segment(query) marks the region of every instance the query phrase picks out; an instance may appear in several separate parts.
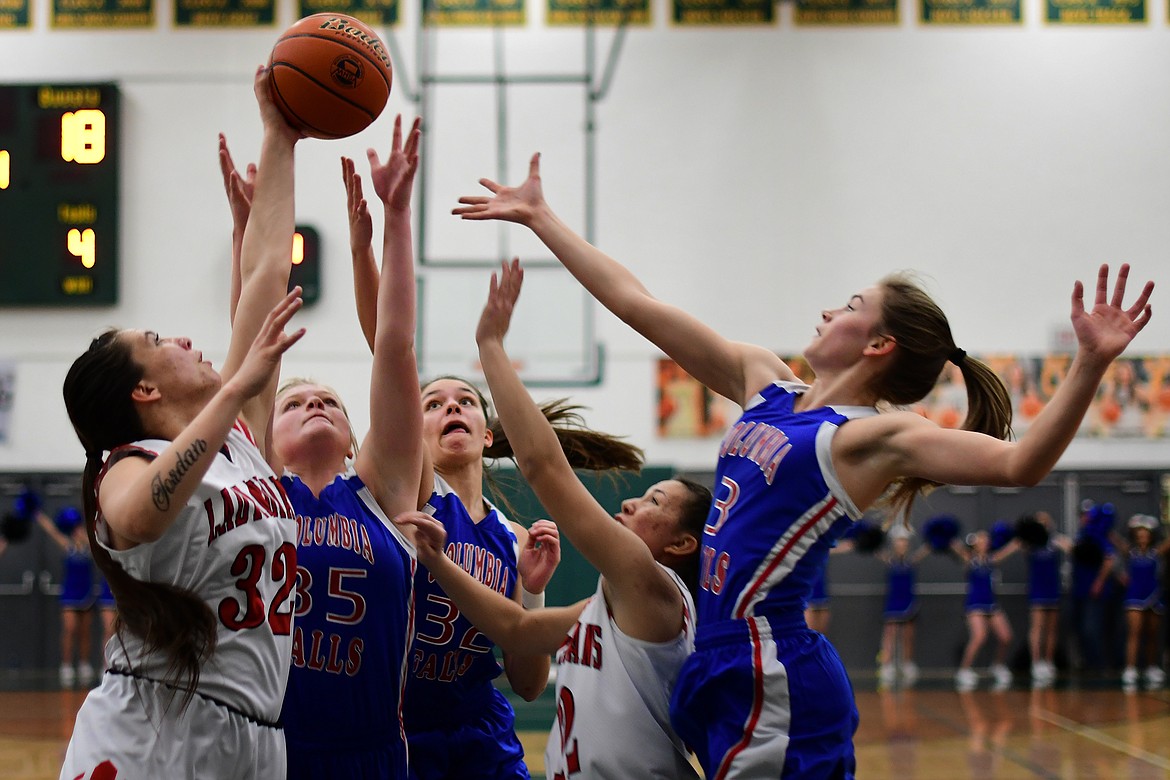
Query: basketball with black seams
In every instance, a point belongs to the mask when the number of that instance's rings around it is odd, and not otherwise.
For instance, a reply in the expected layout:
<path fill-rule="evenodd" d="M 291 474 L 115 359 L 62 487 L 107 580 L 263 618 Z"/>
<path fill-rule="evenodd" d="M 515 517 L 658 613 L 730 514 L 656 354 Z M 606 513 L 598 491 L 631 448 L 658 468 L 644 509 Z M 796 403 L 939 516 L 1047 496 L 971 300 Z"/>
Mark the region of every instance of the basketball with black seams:
<path fill-rule="evenodd" d="M 384 42 L 368 25 L 350 16 L 334 13 L 319 13 L 302 18 L 287 29 L 276 42 L 269 60 L 269 81 L 273 100 L 291 125 L 311 138 L 336 139 L 353 135 L 367 128 L 381 113 L 388 99 L 392 83 L 392 65 Z"/>

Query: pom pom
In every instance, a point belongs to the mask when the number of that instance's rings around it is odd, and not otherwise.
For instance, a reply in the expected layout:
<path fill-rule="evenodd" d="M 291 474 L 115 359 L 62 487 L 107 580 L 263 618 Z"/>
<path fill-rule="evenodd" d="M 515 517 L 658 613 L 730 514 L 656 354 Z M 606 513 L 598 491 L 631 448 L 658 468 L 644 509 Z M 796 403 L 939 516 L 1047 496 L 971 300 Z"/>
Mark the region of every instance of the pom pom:
<path fill-rule="evenodd" d="M 1099 543 L 1091 539 L 1082 539 L 1075 544 L 1072 551 L 1072 558 L 1077 565 L 1091 569 L 1099 569 L 1105 560 L 1105 553 Z"/>
<path fill-rule="evenodd" d="M 37 511 L 42 507 L 41 500 L 38 494 L 26 487 L 15 499 L 15 514 L 24 519 L 30 521 L 34 519 Z"/>
<path fill-rule="evenodd" d="M 70 506 L 66 506 L 59 511 L 55 518 L 56 527 L 65 535 L 70 535 L 82 522 L 82 517 L 80 511 L 74 507 Z"/>
<path fill-rule="evenodd" d="M 861 520 L 853 524 L 844 535 L 844 538 L 852 539 L 854 543 L 854 549 L 862 553 L 873 553 L 883 545 L 886 534 L 884 530 L 878 525 L 865 520 Z"/>
<path fill-rule="evenodd" d="M 1003 520 L 999 520 L 993 524 L 989 532 L 989 545 L 991 551 L 996 551 L 1004 547 L 1014 538 L 1015 532 L 1013 525 L 1008 522 Z"/>
<path fill-rule="evenodd" d="M 941 515 L 930 519 L 923 525 L 923 535 L 926 542 L 935 552 L 944 552 L 948 551 L 953 540 L 958 537 L 960 530 L 959 521 L 952 515 Z"/>
<path fill-rule="evenodd" d="M 1033 548 L 1042 548 L 1047 545 L 1049 538 L 1049 533 L 1045 525 L 1038 520 L 1032 515 L 1025 515 L 1017 520 L 1015 527 L 1015 536 L 1024 544 Z"/>
<path fill-rule="evenodd" d="M 1105 503 L 1093 507 L 1088 513 L 1088 517 L 1083 529 L 1086 534 L 1101 540 L 1107 539 L 1116 521 L 1115 509 L 1111 503 Z"/>
<path fill-rule="evenodd" d="M 13 544 L 22 542 L 28 537 L 31 532 L 32 526 L 31 520 L 14 512 L 10 512 L 5 514 L 2 521 L 0 521 L 0 533 L 6 541 Z"/>

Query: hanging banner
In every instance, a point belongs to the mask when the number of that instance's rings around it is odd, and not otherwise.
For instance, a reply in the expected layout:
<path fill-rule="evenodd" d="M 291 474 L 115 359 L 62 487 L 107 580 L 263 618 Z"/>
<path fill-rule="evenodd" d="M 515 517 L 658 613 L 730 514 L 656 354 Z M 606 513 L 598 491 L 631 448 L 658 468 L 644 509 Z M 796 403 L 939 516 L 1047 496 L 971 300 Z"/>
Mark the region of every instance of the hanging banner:
<path fill-rule="evenodd" d="M 51 0 L 51 27 L 58 29 L 92 28 L 121 29 L 154 27 L 155 23 L 155 11 L 154 0 Z"/>
<path fill-rule="evenodd" d="M 546 23 L 555 26 L 580 26 L 591 24 L 602 26 L 618 26 L 625 25 L 648 26 L 651 21 L 649 0 L 548 0 L 546 15 Z"/>
<path fill-rule="evenodd" d="M 1126 24 L 1143 24 L 1147 21 L 1146 0 L 1045 0 L 1045 21 L 1050 24 L 1098 24 L 1103 25 Z"/>
<path fill-rule="evenodd" d="M 317 13 L 329 12 L 347 14 L 373 27 L 396 25 L 399 20 L 399 0 L 298 0 L 297 19 Z"/>
<path fill-rule="evenodd" d="M 926 24 L 953 25 L 1005 25 L 1020 24 L 1022 20 L 1021 0 L 920 0 L 921 23 Z"/>
<path fill-rule="evenodd" d="M 426 24 L 436 26 L 523 26 L 526 22 L 526 8 L 523 0 L 424 0 Z"/>
<path fill-rule="evenodd" d="M 1118 358 L 1110 365 L 1076 435 L 1107 439 L 1157 439 L 1170 437 L 1170 354 Z M 980 357 L 1001 379 L 1009 391 L 1013 410 L 1012 428 L 1017 438 L 1030 427 L 1066 376 L 1072 357 L 1068 352 L 1054 352 L 1043 356 L 989 355 Z M 913 406 L 913 410 L 947 428 L 961 427 L 967 411 L 966 391 L 962 376 L 957 367 L 948 363 L 941 378 L 928 397 Z"/>
<path fill-rule="evenodd" d="M 736 415 L 738 410 L 731 402 L 717 395 L 691 376 L 670 358 L 658 359 L 657 370 L 657 434 L 663 438 L 703 438 L 720 436 L 728 424 Z"/>
<path fill-rule="evenodd" d="M 728 25 L 770 25 L 775 23 L 775 0 L 672 0 L 672 21 L 679 26 Z"/>
<path fill-rule="evenodd" d="M 255 27 L 268 27 L 273 25 L 275 20 L 275 0 L 174 0 L 174 23 L 176 27 L 221 27 L 232 28 Z"/>
<path fill-rule="evenodd" d="M 803 26 L 840 26 L 895 25 L 900 24 L 897 0 L 797 0 L 795 12 L 795 24 Z"/>
<path fill-rule="evenodd" d="M 0 30 L 26 28 L 30 27 L 30 0 L 0 0 Z"/>
<path fill-rule="evenodd" d="M 0 361 L 0 444 L 8 443 L 10 434 L 11 414 L 14 404 L 16 372 L 15 362 L 6 361 Z"/>

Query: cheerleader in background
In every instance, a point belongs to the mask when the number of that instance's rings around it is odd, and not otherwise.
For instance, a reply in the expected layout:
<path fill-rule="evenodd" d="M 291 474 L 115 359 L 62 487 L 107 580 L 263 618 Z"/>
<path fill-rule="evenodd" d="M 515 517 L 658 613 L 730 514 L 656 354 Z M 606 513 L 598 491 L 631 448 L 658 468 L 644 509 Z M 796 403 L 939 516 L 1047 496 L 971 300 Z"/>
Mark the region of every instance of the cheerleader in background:
<path fill-rule="evenodd" d="M 1028 559 L 1029 641 L 1032 684 L 1034 688 L 1051 687 L 1056 675 L 1054 660 L 1059 631 L 1059 610 L 1061 598 L 1061 558 L 1072 551 L 1072 540 L 1065 535 L 1053 532 L 1054 523 L 1050 513 L 1039 511 L 1034 514 L 1021 517 L 1016 523 L 1016 536 L 1027 550 Z"/>
<path fill-rule="evenodd" d="M 810 629 L 824 635 L 828 633 L 831 619 L 830 604 L 827 582 L 828 560 L 815 575 L 804 613 L 806 622 Z M 835 547 L 829 548 L 830 555 L 838 554 L 852 551 L 854 547 L 853 541 L 849 539 L 842 539 Z"/>
<path fill-rule="evenodd" d="M 1125 589 L 1124 606 L 1126 611 L 1127 633 L 1125 656 L 1126 665 L 1122 675 L 1122 687 L 1128 691 L 1136 690 L 1139 678 L 1138 663 L 1139 651 L 1144 648 L 1146 665 L 1144 673 L 1146 687 L 1151 690 L 1160 689 L 1165 683 L 1165 674 L 1158 662 L 1158 629 L 1164 608 L 1159 584 L 1161 559 L 1170 549 L 1170 537 L 1155 546 L 1154 535 L 1159 525 L 1157 519 L 1148 515 L 1136 514 L 1128 522 L 1129 542 L 1118 540 L 1118 548 L 1122 551 L 1126 565 L 1121 577 Z"/>
<path fill-rule="evenodd" d="M 1013 636 L 1011 627 L 1004 612 L 997 604 L 993 582 L 996 565 L 1019 548 L 1015 539 L 993 551 L 990 534 L 985 529 L 969 534 L 966 546 L 955 539 L 951 548 L 967 566 L 967 581 L 966 612 L 969 636 L 956 677 L 956 687 L 960 692 L 973 690 L 978 684 L 978 676 L 972 667 L 978 653 L 986 639 L 989 628 L 995 635 L 997 642 L 994 662 L 990 669 L 996 690 L 1005 690 L 1011 685 L 1012 675 L 1005 662 Z"/>
<path fill-rule="evenodd" d="M 881 648 L 879 654 L 879 686 L 884 689 L 894 686 L 899 669 L 906 687 L 912 687 L 918 678 L 918 668 L 914 661 L 914 633 L 918 607 L 916 592 L 916 567 L 931 549 L 928 545 L 923 545 L 913 552 L 910 551 L 911 529 L 900 523 L 892 527 L 887 536 L 890 540 L 889 550 L 877 552 L 877 558 L 887 565 L 887 587 Z"/>
<path fill-rule="evenodd" d="M 95 567 L 89 545 L 86 529 L 79 510 L 67 506 L 58 513 L 55 521 L 42 511 L 36 511 L 36 521 L 63 553 L 61 605 L 61 662 L 59 674 L 61 688 L 72 688 L 76 683 L 88 688 L 95 680 L 95 671 L 90 661 L 91 651 L 91 628 L 96 596 L 93 577 Z"/>

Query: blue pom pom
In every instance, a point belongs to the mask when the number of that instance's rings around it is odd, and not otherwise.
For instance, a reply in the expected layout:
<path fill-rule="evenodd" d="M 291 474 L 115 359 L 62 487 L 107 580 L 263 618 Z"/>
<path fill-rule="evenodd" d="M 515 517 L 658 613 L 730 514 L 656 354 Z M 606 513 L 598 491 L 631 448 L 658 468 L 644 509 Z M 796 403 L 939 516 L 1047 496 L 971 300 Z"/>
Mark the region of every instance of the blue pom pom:
<path fill-rule="evenodd" d="M 942 552 L 949 550 L 953 540 L 957 538 L 960 532 L 960 524 L 955 516 L 947 515 L 941 515 L 930 519 L 923 525 L 923 538 L 935 551 Z"/>
<path fill-rule="evenodd" d="M 58 530 L 67 535 L 71 534 L 82 522 L 82 517 L 80 511 L 74 507 L 70 506 L 66 506 L 59 511 L 54 519 Z"/>
<path fill-rule="evenodd" d="M 989 532 L 990 549 L 993 551 L 1000 549 L 1006 545 L 1014 538 L 1015 530 L 1013 525 L 1004 520 L 1000 520 L 993 524 Z"/>
<path fill-rule="evenodd" d="M 26 488 L 15 498 L 15 512 L 18 517 L 27 520 L 32 520 L 42 505 L 39 495 L 30 489 Z"/>

